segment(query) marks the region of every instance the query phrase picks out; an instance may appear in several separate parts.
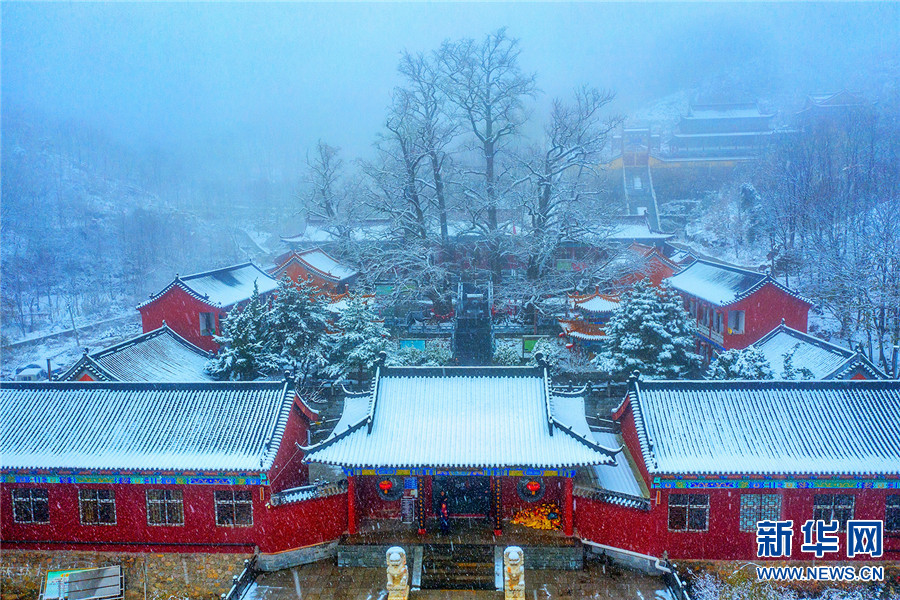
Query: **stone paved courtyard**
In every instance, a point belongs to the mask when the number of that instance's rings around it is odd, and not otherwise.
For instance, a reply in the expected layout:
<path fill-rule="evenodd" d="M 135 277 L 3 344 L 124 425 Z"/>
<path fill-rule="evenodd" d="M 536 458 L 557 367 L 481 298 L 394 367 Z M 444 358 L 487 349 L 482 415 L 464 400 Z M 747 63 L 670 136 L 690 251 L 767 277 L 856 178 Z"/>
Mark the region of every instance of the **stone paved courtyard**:
<path fill-rule="evenodd" d="M 244 600 L 323 600 L 366 599 L 377 600 L 386 598 L 384 570 L 371 568 L 338 568 L 332 559 L 299 567 L 260 575 L 254 587 L 244 596 Z M 568 598 L 632 600 L 671 600 L 661 578 L 603 565 L 595 561 L 588 561 L 583 571 L 532 570 L 526 572 L 526 599 Z M 411 600 L 438 600 L 462 598 L 477 599 L 500 599 L 503 595 L 498 592 L 472 591 L 444 591 L 424 590 L 410 594 Z"/>

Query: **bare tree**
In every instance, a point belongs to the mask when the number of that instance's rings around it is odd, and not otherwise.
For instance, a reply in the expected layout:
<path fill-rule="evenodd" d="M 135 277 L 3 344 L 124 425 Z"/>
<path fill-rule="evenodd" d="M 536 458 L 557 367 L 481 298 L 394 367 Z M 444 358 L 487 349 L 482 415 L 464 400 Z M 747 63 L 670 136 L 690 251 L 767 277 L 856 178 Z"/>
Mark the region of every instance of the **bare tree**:
<path fill-rule="evenodd" d="M 584 86 L 575 90 L 571 101 L 554 100 L 542 141 L 519 153 L 510 200 L 519 207 L 526 218 L 522 230 L 512 237 L 511 249 L 517 263 L 524 267 L 525 278 L 506 282 L 495 293 L 498 298 L 519 304 L 530 315 L 554 310 L 553 302 L 565 293 L 613 279 L 612 272 L 619 263 L 611 260 L 616 254 L 607 242 L 611 215 L 603 179 L 597 170 L 598 156 L 611 132 L 621 120 L 617 117 L 604 116 L 601 111 L 612 101 L 613 93 Z"/>
<path fill-rule="evenodd" d="M 777 271 L 786 276 L 793 275 L 793 283 L 841 323 L 840 337 L 864 343 L 865 351 L 873 361 L 889 369 L 890 347 L 900 341 L 900 288 L 897 257 L 900 253 L 898 225 L 898 190 L 900 186 L 900 144 L 895 103 L 854 108 L 835 118 L 809 122 L 796 134 L 785 136 L 769 155 L 759 175 L 761 193 L 758 199 L 761 227 L 770 238 Z"/>
<path fill-rule="evenodd" d="M 361 164 L 367 179 L 364 195 L 366 205 L 377 214 L 387 217 L 390 225 L 380 240 L 361 240 L 354 244 L 354 250 L 360 263 L 366 266 L 364 278 L 371 284 L 385 280 L 403 280 L 405 285 L 395 287 L 389 301 L 393 305 L 408 304 L 422 297 L 428 297 L 440 312 L 449 311 L 449 268 L 441 254 L 446 247 L 435 226 L 435 213 L 441 208 L 431 201 L 433 192 L 419 172 L 429 160 L 429 149 L 423 145 L 420 132 L 421 125 L 416 112 L 411 108 L 416 99 L 407 89 L 397 89 L 386 120 L 384 133 L 377 140 L 378 160 Z"/>
<path fill-rule="evenodd" d="M 310 187 L 307 201 L 305 207 L 310 214 L 327 221 L 335 219 L 341 207 L 341 197 L 339 187 L 344 164 L 339 154 L 341 149 L 329 145 L 320 139 L 311 156 L 307 153 L 307 181 Z"/>
<path fill-rule="evenodd" d="M 466 193 L 484 207 L 485 221 L 482 225 L 486 232 L 491 255 L 491 264 L 495 279 L 499 279 L 500 269 L 499 247 L 497 241 L 499 196 L 498 191 L 497 155 L 506 140 L 517 133 L 527 118 L 523 100 L 536 94 L 535 75 L 523 73 L 518 63 L 520 51 L 517 40 L 507 37 L 505 29 L 500 29 L 478 42 L 468 39 L 444 43 L 436 55 L 442 76 L 440 80 L 442 90 L 475 140 L 483 161 L 483 168 L 475 172 L 481 177 L 483 187 L 470 187 Z"/>
<path fill-rule="evenodd" d="M 450 160 L 450 155 L 447 149 L 461 129 L 459 122 L 449 117 L 447 110 L 447 100 L 440 87 L 441 76 L 437 65 L 421 54 L 414 55 L 405 51 L 399 64 L 399 71 L 405 77 L 407 85 L 398 92 L 405 97 L 405 104 L 415 117 L 415 135 L 419 150 L 428 160 L 430 167 L 430 176 L 425 184 L 432 189 L 439 225 L 441 245 L 445 252 L 450 248 L 448 217 L 450 206 L 447 195 L 445 170 Z"/>
<path fill-rule="evenodd" d="M 573 102 L 566 103 L 558 99 L 554 100 L 542 147 L 533 149 L 530 156 L 521 162 L 530 192 L 526 197 L 524 207 L 530 221 L 530 238 L 537 242 L 528 256 L 527 276 L 532 280 L 545 275 L 548 259 L 564 238 L 570 241 L 583 241 L 602 224 L 602 219 L 584 220 L 585 216 L 598 214 L 592 211 L 586 211 L 585 200 L 594 209 L 601 208 L 588 201 L 600 193 L 598 181 L 593 177 L 598 155 L 607 141 L 609 134 L 622 120 L 617 117 L 603 117 L 600 112 L 614 97 L 614 93 L 584 86 L 575 90 Z M 591 186 L 584 185 L 590 179 Z"/>

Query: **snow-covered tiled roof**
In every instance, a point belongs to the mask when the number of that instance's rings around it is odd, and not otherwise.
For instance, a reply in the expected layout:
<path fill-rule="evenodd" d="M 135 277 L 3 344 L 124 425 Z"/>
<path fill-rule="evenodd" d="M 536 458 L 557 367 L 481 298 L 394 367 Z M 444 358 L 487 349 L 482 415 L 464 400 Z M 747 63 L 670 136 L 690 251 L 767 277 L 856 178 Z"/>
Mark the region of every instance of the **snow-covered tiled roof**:
<path fill-rule="evenodd" d="M 683 119 L 721 119 L 752 118 L 769 117 L 774 115 L 768 115 L 761 112 L 757 104 L 753 103 L 737 103 L 735 104 L 696 104 L 691 106 L 689 114 Z"/>
<path fill-rule="evenodd" d="M 342 239 L 335 228 L 331 228 L 321 221 L 314 223 L 307 223 L 302 233 L 288 236 L 281 236 L 281 241 L 293 247 L 327 245 L 340 243 Z M 348 234 L 352 239 L 359 241 L 376 241 L 386 239 L 393 229 L 388 221 L 380 219 L 372 219 L 354 223 Z"/>
<path fill-rule="evenodd" d="M 319 248 L 314 248 L 300 252 L 292 252 L 281 258 L 275 272 L 277 273 L 285 267 L 290 261 L 296 261 L 326 279 L 337 282 L 356 276 L 357 272 L 348 266 L 335 259 Z"/>
<path fill-rule="evenodd" d="M 288 244 L 317 243 L 328 243 L 337 241 L 337 236 L 323 227 L 311 224 L 307 224 L 302 233 L 290 236 L 282 236 L 281 240 Z"/>
<path fill-rule="evenodd" d="M 843 90 L 838 92 L 810 94 L 807 99 L 806 107 L 813 105 L 820 107 L 837 107 L 858 106 L 866 104 L 866 98 L 858 93 Z"/>
<path fill-rule="evenodd" d="M 693 296 L 717 305 L 725 305 L 735 302 L 757 286 L 766 279 L 766 274 L 754 271 L 710 262 L 703 260 L 698 260 L 666 280 L 674 288 Z"/>
<path fill-rule="evenodd" d="M 775 135 L 775 131 L 751 131 L 747 132 L 728 132 L 706 133 L 673 133 L 673 138 L 685 139 L 704 138 L 717 138 L 747 137 L 770 136 Z"/>
<path fill-rule="evenodd" d="M 700 259 L 698 259 L 671 277 L 665 280 L 675 289 L 718 306 L 725 306 L 739 301 L 769 283 L 801 301 L 811 304 L 809 301 L 783 285 L 773 278 L 766 274 L 732 265 Z"/>
<path fill-rule="evenodd" d="M 601 340 L 605 338 L 604 326 L 577 319 L 571 320 L 560 319 L 558 322 L 563 333 L 569 337 L 588 341 Z"/>
<path fill-rule="evenodd" d="M 885 375 L 864 356 L 852 350 L 825 341 L 781 324 L 754 344 L 763 354 L 771 365 L 776 377 L 780 377 L 784 369 L 784 355 L 793 351 L 792 364 L 795 369 L 808 369 L 815 379 L 829 379 L 838 378 L 846 372 L 860 367 L 873 378 L 886 379 Z"/>
<path fill-rule="evenodd" d="M 583 310 L 594 313 L 610 313 L 617 309 L 620 301 L 617 297 L 601 294 L 596 294 L 588 298 L 574 300 L 574 306 Z"/>
<path fill-rule="evenodd" d="M 650 474 L 875 475 L 900 475 L 900 383 L 881 381 L 637 381 L 629 394 L 645 464 Z"/>
<path fill-rule="evenodd" d="M 305 460 L 352 468 L 369 467 L 415 468 L 423 467 L 452 468 L 500 468 L 507 467 L 560 468 L 612 463 L 615 450 L 601 447 L 589 436 L 581 398 L 551 395 L 546 369 L 523 367 L 379 367 L 371 395 L 348 398 L 340 421 L 329 438 L 308 450 Z"/>
<path fill-rule="evenodd" d="M 575 489 L 577 494 L 601 499 L 604 501 L 628 507 L 649 509 L 649 492 L 636 467 L 630 458 L 628 450 L 620 433 L 592 430 L 592 436 L 599 445 L 606 447 L 619 447 L 623 449 L 615 455 L 615 465 L 597 465 L 592 467 L 586 472 L 587 478 L 587 485 L 581 484 Z"/>
<path fill-rule="evenodd" d="M 269 293 L 277 289 L 277 281 L 264 271 L 251 262 L 181 277 L 176 275 L 175 280 L 158 293 L 151 295 L 149 300 L 139 305 L 139 309 L 149 304 L 166 293 L 173 287 L 178 286 L 193 296 L 214 307 L 227 308 L 249 299 L 256 283 L 260 295 Z"/>
<path fill-rule="evenodd" d="M 4 383 L 0 389 L 0 468 L 9 470 L 34 469 L 261 472 L 270 468 L 282 438 L 295 395 L 284 382 L 126 383 L 120 382 L 44 383 Z"/>
<path fill-rule="evenodd" d="M 213 379 L 205 370 L 206 364 L 211 357 L 209 353 L 195 346 L 164 325 L 157 329 L 140 335 L 100 351 L 84 355 L 69 369 L 59 377 L 58 381 L 72 381 L 85 371 L 89 372 L 95 380 L 112 381 L 157 382 L 179 382 L 208 381 Z"/>
<path fill-rule="evenodd" d="M 260 294 L 268 293 L 277 289 L 277 281 L 251 262 L 240 265 L 183 277 L 181 281 L 199 295 L 207 298 L 215 305 L 225 307 L 233 305 L 251 298 L 255 283 Z"/>

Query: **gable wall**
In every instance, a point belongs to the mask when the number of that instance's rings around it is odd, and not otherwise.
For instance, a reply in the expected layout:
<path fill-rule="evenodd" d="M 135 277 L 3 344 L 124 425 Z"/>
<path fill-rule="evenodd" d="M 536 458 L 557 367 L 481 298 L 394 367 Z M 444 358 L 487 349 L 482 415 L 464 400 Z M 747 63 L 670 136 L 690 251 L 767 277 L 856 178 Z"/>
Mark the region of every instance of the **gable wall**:
<path fill-rule="evenodd" d="M 750 296 L 734 304 L 724 308 L 723 310 L 745 310 L 745 333 L 741 335 L 725 334 L 725 344 L 726 349 L 739 348 L 744 348 L 757 341 L 780 324 L 783 318 L 787 326 L 804 333 L 808 332 L 808 317 L 809 305 L 802 301 L 787 294 L 772 284 L 767 284 Z"/>
<path fill-rule="evenodd" d="M 221 319 L 227 314 L 224 310 L 210 306 L 190 295 L 178 286 L 174 286 L 163 295 L 159 297 L 149 304 L 140 308 L 143 332 L 152 331 L 162 326 L 164 322 L 175 332 L 190 342 L 202 349 L 211 352 L 216 352 L 219 348 L 213 336 L 200 336 L 200 320 L 199 313 L 204 312 L 212 312 L 216 314 L 216 323 L 217 331 L 221 332 Z"/>

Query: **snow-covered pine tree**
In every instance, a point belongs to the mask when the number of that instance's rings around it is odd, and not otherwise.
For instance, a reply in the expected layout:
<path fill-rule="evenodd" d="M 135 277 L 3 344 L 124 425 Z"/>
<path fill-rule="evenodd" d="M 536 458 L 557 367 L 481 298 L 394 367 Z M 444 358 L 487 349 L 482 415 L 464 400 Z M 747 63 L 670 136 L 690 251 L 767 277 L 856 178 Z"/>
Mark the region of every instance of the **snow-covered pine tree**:
<path fill-rule="evenodd" d="M 569 349 L 561 339 L 552 337 L 540 339 L 534 346 L 529 364 L 534 365 L 538 364 L 535 357 L 540 352 L 549 366 L 552 374 L 557 375 L 569 375 L 581 373 L 596 373 L 596 367 L 584 349 L 575 348 Z"/>
<path fill-rule="evenodd" d="M 785 380 L 810 380 L 815 379 L 815 375 L 808 368 L 804 367 L 798 368 L 794 366 L 793 361 L 794 355 L 799 347 L 798 343 L 783 355 L 783 370 L 780 377 Z"/>
<path fill-rule="evenodd" d="M 444 366 L 452 363 L 453 357 L 449 344 L 444 340 L 433 340 L 428 342 L 424 349 L 409 347 L 401 348 L 392 344 L 388 352 L 387 365 L 392 366 Z"/>
<path fill-rule="evenodd" d="M 774 378 L 772 367 L 762 351 L 757 348 L 752 346 L 739 350 L 735 349 L 722 352 L 711 364 L 707 372 L 707 378 L 717 380 L 768 380 Z"/>
<path fill-rule="evenodd" d="M 328 365 L 324 369 L 329 376 L 340 378 L 354 373 L 362 375 L 372 370 L 381 352 L 389 349 L 389 334 L 382 321 L 358 298 L 351 298 L 333 326 L 335 331 L 326 334 L 323 340 Z"/>
<path fill-rule="evenodd" d="M 222 335 L 214 338 L 223 347 L 216 357 L 210 360 L 205 369 L 218 379 L 239 380 L 253 380 L 270 372 L 273 362 L 271 358 L 267 341 L 268 317 L 268 308 L 259 296 L 258 286 L 254 283 L 254 290 L 250 299 L 243 309 L 233 309 L 224 321 Z"/>
<path fill-rule="evenodd" d="M 641 374 L 649 378 L 663 379 L 667 378 L 678 379 L 694 377 L 700 372 L 701 357 L 694 352 L 694 322 L 684 309 L 681 297 L 668 287 L 657 289 L 645 281 L 639 281 L 624 298 L 605 327 L 606 334 L 601 351 L 594 360 L 597 367 L 605 376 L 615 380 L 625 380 L 635 370 L 640 370 Z"/>
<path fill-rule="evenodd" d="M 269 315 L 269 340 L 273 370 L 289 370 L 295 373 L 297 381 L 301 384 L 320 367 L 326 364 L 323 342 L 327 327 L 328 315 L 325 308 L 325 298 L 319 290 L 302 278 L 296 283 L 285 276 L 279 283 L 278 291 Z"/>

